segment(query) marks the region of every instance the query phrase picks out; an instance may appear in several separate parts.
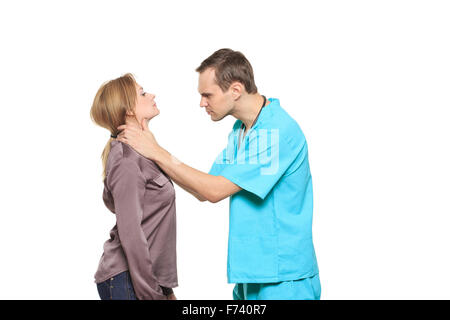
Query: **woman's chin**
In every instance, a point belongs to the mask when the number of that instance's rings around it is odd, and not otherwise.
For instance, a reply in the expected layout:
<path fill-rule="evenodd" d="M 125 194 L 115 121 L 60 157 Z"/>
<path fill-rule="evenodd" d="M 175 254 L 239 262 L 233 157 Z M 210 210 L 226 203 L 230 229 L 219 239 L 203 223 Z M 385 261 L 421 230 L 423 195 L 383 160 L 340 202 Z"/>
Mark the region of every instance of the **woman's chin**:
<path fill-rule="evenodd" d="M 148 121 L 150 121 L 151 120 L 160 114 L 160 112 L 158 109 L 157 113 L 154 114 L 147 118 L 144 118 Z"/>

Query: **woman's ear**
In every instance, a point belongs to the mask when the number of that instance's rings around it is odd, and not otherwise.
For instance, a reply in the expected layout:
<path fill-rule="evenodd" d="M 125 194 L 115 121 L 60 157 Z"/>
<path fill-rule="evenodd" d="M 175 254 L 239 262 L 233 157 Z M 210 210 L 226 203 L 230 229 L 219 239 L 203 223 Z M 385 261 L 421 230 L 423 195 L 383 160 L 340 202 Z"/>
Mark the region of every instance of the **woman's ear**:
<path fill-rule="evenodd" d="M 131 111 L 127 110 L 126 112 L 126 116 L 131 117 L 135 117 L 135 113 Z"/>

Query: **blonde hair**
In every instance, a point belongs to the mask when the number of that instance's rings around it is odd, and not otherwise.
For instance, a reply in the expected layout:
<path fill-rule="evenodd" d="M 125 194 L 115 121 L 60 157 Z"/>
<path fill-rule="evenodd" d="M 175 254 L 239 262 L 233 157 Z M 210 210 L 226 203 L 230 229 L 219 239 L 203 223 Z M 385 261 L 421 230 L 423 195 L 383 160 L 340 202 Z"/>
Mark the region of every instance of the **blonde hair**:
<path fill-rule="evenodd" d="M 104 83 L 99 89 L 94 99 L 90 112 L 90 116 L 93 122 L 102 127 L 110 131 L 111 135 L 116 136 L 118 133 L 118 126 L 125 124 L 127 114 L 134 114 L 137 99 L 136 86 L 136 81 L 132 74 L 128 73 L 118 78 Z M 107 143 L 101 155 L 103 167 L 103 180 L 106 176 L 106 165 L 111 146 L 111 142 L 113 138 L 110 138 Z"/>

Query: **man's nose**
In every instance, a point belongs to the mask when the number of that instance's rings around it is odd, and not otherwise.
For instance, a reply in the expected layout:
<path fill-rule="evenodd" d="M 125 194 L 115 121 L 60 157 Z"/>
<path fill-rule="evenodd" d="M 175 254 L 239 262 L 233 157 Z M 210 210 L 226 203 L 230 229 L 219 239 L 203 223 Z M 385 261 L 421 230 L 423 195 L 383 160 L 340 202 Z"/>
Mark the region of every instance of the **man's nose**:
<path fill-rule="evenodd" d="M 206 107 L 207 105 L 206 99 L 205 98 L 201 98 L 200 105 L 200 107 Z"/>

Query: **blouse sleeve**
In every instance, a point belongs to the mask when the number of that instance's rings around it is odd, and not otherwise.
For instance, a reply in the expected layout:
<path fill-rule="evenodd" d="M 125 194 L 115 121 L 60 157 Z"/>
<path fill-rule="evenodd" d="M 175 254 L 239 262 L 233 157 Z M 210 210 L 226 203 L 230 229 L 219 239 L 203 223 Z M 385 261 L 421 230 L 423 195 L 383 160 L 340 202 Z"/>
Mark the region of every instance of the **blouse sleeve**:
<path fill-rule="evenodd" d="M 126 257 L 133 285 L 136 295 L 139 300 L 163 300 L 167 299 L 154 276 L 152 264 L 149 253 L 147 240 L 141 226 L 143 216 L 144 200 L 146 181 L 136 163 L 123 157 L 120 162 L 111 169 L 108 175 L 108 185 L 113 197 L 118 230 L 120 241 Z"/>

